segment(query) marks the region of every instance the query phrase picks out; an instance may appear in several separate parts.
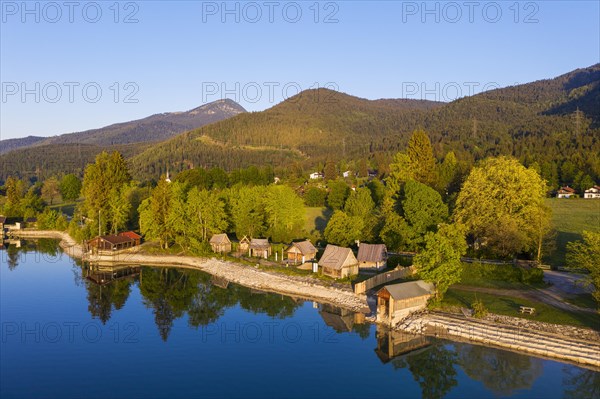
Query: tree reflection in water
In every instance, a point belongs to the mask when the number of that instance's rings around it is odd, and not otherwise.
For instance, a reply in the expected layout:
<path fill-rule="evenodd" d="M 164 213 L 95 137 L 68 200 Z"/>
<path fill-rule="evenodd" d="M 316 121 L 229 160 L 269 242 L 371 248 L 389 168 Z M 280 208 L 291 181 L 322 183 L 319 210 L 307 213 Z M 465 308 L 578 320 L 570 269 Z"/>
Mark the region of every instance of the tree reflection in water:
<path fill-rule="evenodd" d="M 173 268 L 142 267 L 139 276 L 133 276 L 108 282 L 101 285 L 93 281 L 86 281 L 90 313 L 105 323 L 109 320 L 113 311 L 122 307 L 129 295 L 133 283 L 139 280 L 139 289 L 146 307 L 153 310 L 155 321 L 161 338 L 166 342 L 171 331 L 174 321 L 187 313 L 189 325 L 196 328 L 216 322 L 224 313 L 226 309 L 238 305 L 243 309 L 256 314 L 261 313 L 269 316 L 283 319 L 292 316 L 296 310 L 303 302 L 286 296 L 253 290 L 233 284 L 228 285 L 224 288 L 214 285 L 209 274 L 197 271 Z"/>
<path fill-rule="evenodd" d="M 391 361 L 395 369 L 402 368 L 407 368 L 421 387 L 423 398 L 435 399 L 444 397 L 453 387 L 457 386 L 458 382 L 456 378 L 457 372 L 454 366 L 458 361 L 458 357 L 455 351 L 447 348 L 443 342 L 438 341 L 426 349 L 417 351 L 407 355 L 395 358 Z"/>
<path fill-rule="evenodd" d="M 500 396 L 511 396 L 516 390 L 531 389 L 535 381 L 543 374 L 543 364 L 541 359 L 513 352 L 488 347 L 456 343 L 455 345 L 461 367 L 470 378 L 483 382 L 484 386 Z"/>
<path fill-rule="evenodd" d="M 563 385 L 567 388 L 564 393 L 564 397 L 570 399 L 580 399 L 584 398 L 595 399 L 600 399 L 600 373 L 589 369 L 584 369 L 574 366 L 566 366 L 564 369 L 566 375 L 563 379 Z"/>

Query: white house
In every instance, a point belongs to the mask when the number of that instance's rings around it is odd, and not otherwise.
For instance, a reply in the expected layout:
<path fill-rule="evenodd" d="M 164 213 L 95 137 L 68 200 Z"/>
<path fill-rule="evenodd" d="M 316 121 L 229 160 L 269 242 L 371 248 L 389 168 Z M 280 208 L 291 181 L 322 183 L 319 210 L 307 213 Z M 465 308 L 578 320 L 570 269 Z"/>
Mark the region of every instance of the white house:
<path fill-rule="evenodd" d="M 600 186 L 595 186 L 591 188 L 584 191 L 584 198 L 595 199 L 600 199 Z"/>
<path fill-rule="evenodd" d="M 342 173 L 344 174 L 342 174 L 344 178 L 346 178 L 350 177 L 351 173 L 351 171 L 349 170 L 346 171 Z"/>
<path fill-rule="evenodd" d="M 312 172 L 309 177 L 314 180 L 318 179 L 322 179 L 324 178 L 324 174 L 320 172 Z"/>
<path fill-rule="evenodd" d="M 557 193 L 557 198 L 569 198 L 576 195 L 576 191 L 572 188 L 568 186 L 566 186 L 560 188 Z"/>

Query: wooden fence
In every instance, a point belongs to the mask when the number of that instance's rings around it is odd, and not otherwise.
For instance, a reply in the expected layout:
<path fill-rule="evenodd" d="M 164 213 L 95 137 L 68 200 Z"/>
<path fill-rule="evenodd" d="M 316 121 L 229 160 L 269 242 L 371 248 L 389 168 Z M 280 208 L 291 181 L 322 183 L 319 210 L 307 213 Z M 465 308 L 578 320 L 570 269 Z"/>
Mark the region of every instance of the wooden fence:
<path fill-rule="evenodd" d="M 362 294 L 374 287 L 381 285 L 394 280 L 406 277 L 411 275 L 415 272 L 415 268 L 412 266 L 408 267 L 401 267 L 389 272 L 382 273 L 354 285 L 354 290 L 355 294 Z"/>

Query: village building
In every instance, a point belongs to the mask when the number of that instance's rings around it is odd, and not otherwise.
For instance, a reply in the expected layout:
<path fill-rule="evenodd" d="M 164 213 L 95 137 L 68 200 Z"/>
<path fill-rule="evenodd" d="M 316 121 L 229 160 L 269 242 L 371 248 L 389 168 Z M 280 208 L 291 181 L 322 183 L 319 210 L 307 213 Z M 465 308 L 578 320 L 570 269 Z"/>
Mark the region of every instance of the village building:
<path fill-rule="evenodd" d="M 250 240 L 247 236 L 243 236 L 241 240 L 239 240 L 238 246 L 238 250 L 240 253 L 244 253 L 247 251 L 249 251 L 250 241 Z"/>
<path fill-rule="evenodd" d="M 342 176 L 345 178 L 347 178 L 351 176 L 351 172 L 352 171 L 348 170 L 344 172 L 343 171 Z"/>
<path fill-rule="evenodd" d="M 576 191 L 572 188 L 568 186 L 564 186 L 566 187 L 561 187 L 557 192 L 557 198 L 571 198 L 571 197 L 576 195 Z"/>
<path fill-rule="evenodd" d="M 387 247 L 383 244 L 372 244 L 360 243 L 357 258 L 359 262 L 359 269 L 363 270 L 381 270 L 387 267 Z"/>
<path fill-rule="evenodd" d="M 86 242 L 86 249 L 93 253 L 97 253 L 101 251 L 118 251 L 127 249 L 132 248 L 136 246 L 135 240 L 130 238 L 126 236 L 114 235 L 105 235 L 103 236 L 98 236 Z"/>
<path fill-rule="evenodd" d="M 377 292 L 377 321 L 393 326 L 411 313 L 425 308 L 429 299 L 433 294 L 435 290 L 433 284 L 421 280 L 413 281 L 385 286 Z"/>
<path fill-rule="evenodd" d="M 122 232 L 117 235 L 127 237 L 133 240 L 136 246 L 141 245 L 141 240 L 142 236 L 132 231 L 128 231 L 126 232 Z"/>
<path fill-rule="evenodd" d="M 318 263 L 318 265 L 322 270 L 323 274 L 335 278 L 344 278 L 358 274 L 358 261 L 350 248 L 339 247 L 334 245 L 328 244 L 321 258 Z"/>
<path fill-rule="evenodd" d="M 218 253 L 227 253 L 231 252 L 232 248 L 232 244 L 227 234 L 224 233 L 220 234 L 216 234 L 212 236 L 209 242 L 211 246 L 213 252 Z"/>
<path fill-rule="evenodd" d="M 600 186 L 594 186 L 589 189 L 585 190 L 584 194 L 584 198 L 589 199 L 600 199 Z"/>
<path fill-rule="evenodd" d="M 309 175 L 310 179 L 314 180 L 318 179 L 322 179 L 324 178 L 324 174 L 320 172 L 314 172 Z"/>
<path fill-rule="evenodd" d="M 249 256 L 253 257 L 268 258 L 271 254 L 272 249 L 268 239 L 260 239 L 254 238 L 250 241 L 249 250 Z"/>
<path fill-rule="evenodd" d="M 303 264 L 308 261 L 312 260 L 316 258 L 317 250 L 314 246 L 309 240 L 298 242 L 293 242 L 290 246 L 286 251 L 288 263 L 299 264 Z"/>

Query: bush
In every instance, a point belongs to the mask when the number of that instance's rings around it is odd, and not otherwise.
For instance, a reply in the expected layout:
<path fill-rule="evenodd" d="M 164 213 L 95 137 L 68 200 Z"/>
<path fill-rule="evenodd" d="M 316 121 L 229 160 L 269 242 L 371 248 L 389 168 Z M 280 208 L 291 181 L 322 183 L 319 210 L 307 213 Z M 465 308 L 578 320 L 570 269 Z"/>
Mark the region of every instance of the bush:
<path fill-rule="evenodd" d="M 471 304 L 471 308 L 473 309 L 473 316 L 477 318 L 481 318 L 485 317 L 488 313 L 487 309 L 481 300 L 477 299 Z"/>
<path fill-rule="evenodd" d="M 501 281 L 511 283 L 522 283 L 532 285 L 543 283 L 543 270 L 536 268 L 529 268 L 503 264 L 503 265 L 472 263 L 469 264 L 463 263 L 463 269 L 461 281 L 466 284 L 484 281 Z"/>
<path fill-rule="evenodd" d="M 38 214 L 37 221 L 38 228 L 42 230 L 57 230 L 62 231 L 66 230 L 68 226 L 68 222 L 63 214 L 55 210 L 51 210 L 47 207 L 42 213 Z"/>

